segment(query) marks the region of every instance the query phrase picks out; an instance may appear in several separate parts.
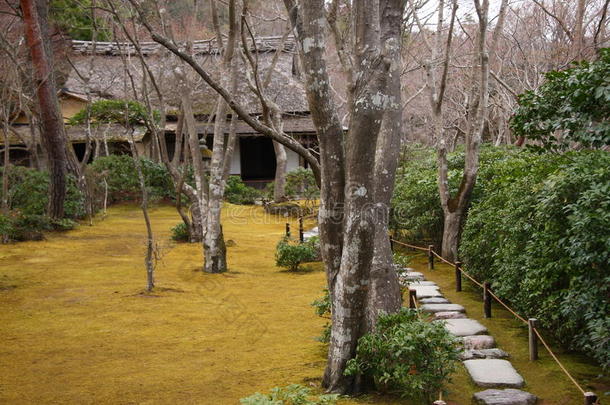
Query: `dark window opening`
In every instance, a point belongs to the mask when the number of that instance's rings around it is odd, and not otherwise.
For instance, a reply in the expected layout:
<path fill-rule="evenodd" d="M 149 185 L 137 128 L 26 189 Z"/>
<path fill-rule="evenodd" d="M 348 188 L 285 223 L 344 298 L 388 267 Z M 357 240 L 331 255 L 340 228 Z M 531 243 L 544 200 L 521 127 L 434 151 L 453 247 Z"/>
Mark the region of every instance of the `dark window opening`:
<path fill-rule="evenodd" d="M 273 147 L 272 140 L 266 137 L 261 136 L 257 137 L 239 137 L 240 147 L 241 171 L 241 176 L 244 181 L 272 181 L 275 176 L 276 165 L 275 152 Z"/>

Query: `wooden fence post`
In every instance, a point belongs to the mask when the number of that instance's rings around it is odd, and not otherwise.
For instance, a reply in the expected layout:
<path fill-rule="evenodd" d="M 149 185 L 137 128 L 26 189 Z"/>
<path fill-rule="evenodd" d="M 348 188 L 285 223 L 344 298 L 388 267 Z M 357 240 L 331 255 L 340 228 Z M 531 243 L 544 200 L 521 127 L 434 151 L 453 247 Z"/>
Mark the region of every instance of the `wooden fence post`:
<path fill-rule="evenodd" d="M 531 317 L 528 321 L 528 331 L 529 351 L 529 355 L 530 361 L 538 360 L 538 342 L 537 337 L 534 330 L 537 325 L 537 319 Z"/>
<path fill-rule="evenodd" d="M 456 288 L 456 292 L 461 292 L 462 290 L 462 282 L 461 271 L 460 266 L 461 268 L 462 264 L 459 260 L 455 264 L 455 276 Z"/>
<path fill-rule="evenodd" d="M 303 217 L 299 217 L 299 240 L 302 244 L 304 242 L 304 238 L 303 221 Z"/>
<path fill-rule="evenodd" d="M 285 227 L 286 231 L 285 230 L 286 234 L 286 237 L 290 238 L 289 237 L 291 236 L 290 227 L 290 223 L 286 223 L 286 229 Z"/>
<path fill-rule="evenodd" d="M 434 268 L 434 254 L 433 256 L 434 245 L 429 245 L 428 248 L 428 266 L 429 270 L 433 270 Z"/>
<path fill-rule="evenodd" d="M 586 392 L 584 395 L 584 405 L 593 405 L 597 403 L 597 395 L 592 392 Z"/>
<path fill-rule="evenodd" d="M 414 289 L 409 289 L 409 308 L 414 309 L 416 308 L 416 290 Z"/>
<path fill-rule="evenodd" d="M 484 317 L 487 318 L 491 318 L 491 296 L 489 292 L 490 288 L 490 283 L 488 282 L 484 282 L 483 285 L 483 290 L 484 312 Z"/>

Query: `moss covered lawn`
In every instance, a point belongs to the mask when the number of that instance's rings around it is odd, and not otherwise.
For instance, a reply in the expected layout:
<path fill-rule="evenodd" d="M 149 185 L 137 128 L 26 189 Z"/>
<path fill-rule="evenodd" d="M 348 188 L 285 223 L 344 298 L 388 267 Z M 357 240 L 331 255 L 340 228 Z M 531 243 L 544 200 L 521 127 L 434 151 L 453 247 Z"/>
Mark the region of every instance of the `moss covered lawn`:
<path fill-rule="evenodd" d="M 199 244 L 178 244 L 169 240 L 170 228 L 180 221 L 173 207 L 159 206 L 150 210 L 161 257 L 156 273 L 157 290 L 149 294 L 144 292 L 145 274 L 143 263 L 145 232 L 141 213 L 136 206 L 114 206 L 105 218 L 97 217 L 94 226 L 81 225 L 78 229 L 64 233 L 47 235 L 47 241 L 0 245 L 0 404 L 237 404 L 239 399 L 257 391 L 267 392 L 271 387 L 298 383 L 318 388 L 325 363 L 325 349 L 316 339 L 325 321 L 315 315 L 310 303 L 321 295 L 326 280 L 320 263 L 304 265 L 308 270 L 292 274 L 274 266 L 275 245 L 284 233 L 286 219 L 268 216 L 258 207 L 226 205 L 223 221 L 225 236 L 232 246 L 228 248 L 230 272 L 220 275 L 203 274 Z M 548 399 L 544 404 L 572 404 L 581 402 L 570 385 L 544 354 L 541 363 L 534 365 L 527 363 L 524 331 L 496 309 L 497 318 L 483 321 L 502 347 L 515 355 L 513 362 L 529 383 L 528 389 Z M 470 314 L 476 316 L 480 306 L 474 294 L 463 293 L 457 298 L 448 289 L 452 273 L 443 268 L 428 277 L 438 282 L 451 300 L 466 306 Z M 449 400 L 453 403 L 468 404 L 474 389 L 462 370 L 456 377 Z M 571 355 L 569 365 L 581 379 L 597 384 L 592 376 L 600 370 L 585 367 L 585 360 Z M 400 399 L 373 397 L 345 400 L 345 404 L 404 404 Z M 414 259 L 414 268 L 423 269 L 424 261 Z M 292 229 L 297 230 L 297 222 L 292 220 Z"/>

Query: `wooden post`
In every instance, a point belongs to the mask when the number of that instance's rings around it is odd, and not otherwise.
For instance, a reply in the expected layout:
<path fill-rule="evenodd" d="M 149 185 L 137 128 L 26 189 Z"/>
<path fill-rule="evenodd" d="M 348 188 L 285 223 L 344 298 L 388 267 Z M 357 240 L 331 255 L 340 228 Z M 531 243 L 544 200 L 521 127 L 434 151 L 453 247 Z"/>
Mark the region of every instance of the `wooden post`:
<path fill-rule="evenodd" d="M 529 351 L 529 355 L 530 361 L 538 360 L 538 342 L 537 337 L 534 330 L 537 325 L 537 319 L 531 317 L 528 321 L 528 329 Z"/>
<path fill-rule="evenodd" d="M 303 222 L 303 218 L 301 217 L 299 217 L 299 240 L 302 244 L 304 241 L 304 237 Z"/>
<path fill-rule="evenodd" d="M 483 285 L 483 290 L 484 312 L 484 317 L 487 318 L 491 318 L 491 296 L 489 293 L 490 287 L 490 283 L 488 282 L 484 282 Z"/>
<path fill-rule="evenodd" d="M 429 270 L 433 270 L 434 268 L 434 254 L 433 256 L 434 245 L 429 245 L 428 248 L 428 266 Z"/>
<path fill-rule="evenodd" d="M 290 227 L 290 223 L 286 223 L 286 237 L 290 238 L 289 237 L 291 236 Z"/>
<path fill-rule="evenodd" d="M 597 395 L 592 392 L 586 392 L 584 395 L 584 405 L 593 405 L 597 403 Z"/>
<path fill-rule="evenodd" d="M 414 309 L 416 308 L 416 290 L 414 289 L 409 289 L 409 308 Z"/>
<path fill-rule="evenodd" d="M 456 288 L 456 292 L 461 292 L 462 290 L 462 283 L 461 272 L 460 268 L 462 264 L 459 260 L 455 264 L 455 276 Z"/>

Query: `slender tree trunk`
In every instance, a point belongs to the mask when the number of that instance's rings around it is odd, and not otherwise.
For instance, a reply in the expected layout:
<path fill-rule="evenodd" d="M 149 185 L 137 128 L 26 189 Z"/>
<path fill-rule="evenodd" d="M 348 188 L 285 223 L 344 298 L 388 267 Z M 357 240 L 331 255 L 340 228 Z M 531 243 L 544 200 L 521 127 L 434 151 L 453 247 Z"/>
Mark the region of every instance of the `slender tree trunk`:
<path fill-rule="evenodd" d="M 51 49 L 49 39 L 46 19 L 47 15 L 46 11 L 47 7 L 46 2 L 42 0 L 27 0 L 20 0 L 25 26 L 25 34 L 32 59 L 34 79 L 40 111 L 40 116 L 43 130 L 42 137 L 48 156 L 48 161 L 51 180 L 50 184 L 48 213 L 51 218 L 59 219 L 64 217 L 64 203 L 66 192 L 66 166 L 67 162 L 66 149 L 66 144 L 56 91 L 55 77 L 53 69 Z"/>
<path fill-rule="evenodd" d="M 273 144 L 275 152 L 276 162 L 276 168 L 274 184 L 274 194 L 273 198 L 275 202 L 279 202 L 284 200 L 286 192 L 285 191 L 286 182 L 287 166 L 287 154 L 284 146 L 274 141 Z"/>
<path fill-rule="evenodd" d="M 3 215 L 8 216 L 9 212 L 8 196 L 9 194 L 9 181 L 10 159 L 10 147 L 8 121 L 5 116 L 3 131 L 4 139 L 4 146 L 2 174 L 2 189 L 1 204 L 0 208 Z M 9 234 L 2 234 L 2 243 L 8 243 L 9 239 Z"/>
<path fill-rule="evenodd" d="M 145 222 L 147 233 L 147 237 L 145 261 L 146 275 L 147 273 L 146 290 L 150 292 L 153 290 L 155 286 L 154 278 L 155 258 L 155 247 L 154 236 L 150 219 L 148 212 L 148 192 L 146 188 L 145 180 L 142 169 L 139 155 L 133 139 L 133 132 L 129 141 L 129 142 L 138 178 L 142 196 L 141 207 Z"/>

